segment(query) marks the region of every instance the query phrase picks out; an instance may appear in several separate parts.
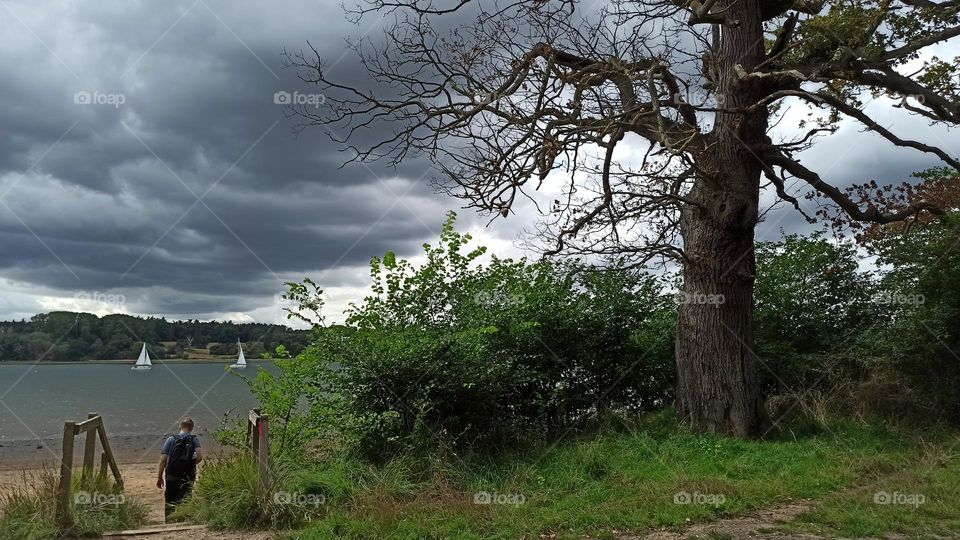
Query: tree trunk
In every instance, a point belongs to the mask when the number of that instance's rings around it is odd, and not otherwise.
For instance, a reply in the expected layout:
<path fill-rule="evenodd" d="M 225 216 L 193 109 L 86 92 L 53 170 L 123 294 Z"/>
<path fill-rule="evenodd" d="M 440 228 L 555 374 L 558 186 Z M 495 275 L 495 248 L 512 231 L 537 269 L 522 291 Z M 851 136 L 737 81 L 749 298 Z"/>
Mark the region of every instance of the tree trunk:
<path fill-rule="evenodd" d="M 758 218 L 759 187 L 761 168 L 748 145 L 765 141 L 768 120 L 766 110 L 750 113 L 718 113 L 712 133 L 714 144 L 697 159 L 700 172 L 680 217 L 685 255 L 683 297 L 677 324 L 676 358 L 678 367 L 677 408 L 679 416 L 701 431 L 748 437 L 760 434 L 764 424 L 753 344 L 754 232 Z M 736 77 L 735 65 L 740 64 L 748 71 L 762 59 L 764 53 L 760 2 L 747 0 L 718 1 L 731 17 L 740 21 L 740 26 L 723 28 L 713 60 L 718 102 L 722 107 L 737 108 L 755 103 L 762 95 L 763 90 Z"/>
<path fill-rule="evenodd" d="M 689 260 L 684 268 L 683 300 L 678 317 L 676 351 L 678 371 L 677 388 L 677 407 L 680 417 L 689 420 L 695 428 L 701 431 L 748 437 L 759 434 L 763 424 L 756 365 L 752 351 L 752 336 L 754 268 L 753 228 L 725 227 L 702 215 L 699 209 L 684 211 L 683 227 L 684 249 Z M 718 198 L 725 194 L 713 193 Z"/>

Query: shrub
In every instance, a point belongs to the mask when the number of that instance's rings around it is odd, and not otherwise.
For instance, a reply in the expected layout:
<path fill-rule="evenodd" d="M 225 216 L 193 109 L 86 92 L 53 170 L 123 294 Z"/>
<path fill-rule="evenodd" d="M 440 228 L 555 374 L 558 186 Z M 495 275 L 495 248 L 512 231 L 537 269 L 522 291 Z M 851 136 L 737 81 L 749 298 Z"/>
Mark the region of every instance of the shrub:
<path fill-rule="evenodd" d="M 483 450 L 554 437 L 604 416 L 607 411 L 644 411 L 664 406 L 672 397 L 674 308 L 671 298 L 662 294 L 659 279 L 636 271 L 602 271 L 581 265 L 492 258 L 485 266 L 478 261 L 486 249 L 469 247 L 471 237 L 454 231 L 454 214 L 450 213 L 437 246 L 424 245 L 425 263 L 417 266 L 390 253 L 371 261 L 372 294 L 349 310 L 346 326 L 316 327 L 315 342 L 294 361 L 280 361 L 281 373 L 276 376 L 261 372 L 250 385 L 274 418 L 294 427 L 299 445 L 334 428 L 367 456 L 385 459 L 407 450 L 422 452 Z M 321 291 L 311 281 L 292 286 L 290 295 L 319 317 Z"/>

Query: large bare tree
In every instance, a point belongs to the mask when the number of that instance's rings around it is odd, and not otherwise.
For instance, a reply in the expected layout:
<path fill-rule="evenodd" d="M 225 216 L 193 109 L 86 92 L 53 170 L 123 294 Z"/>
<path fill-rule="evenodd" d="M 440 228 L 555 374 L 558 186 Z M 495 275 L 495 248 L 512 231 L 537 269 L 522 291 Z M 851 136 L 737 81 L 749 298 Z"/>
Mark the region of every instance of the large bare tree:
<path fill-rule="evenodd" d="M 437 182 L 448 192 L 490 215 L 508 216 L 521 198 L 549 182 L 563 185 L 541 222 L 549 253 L 617 255 L 637 266 L 675 260 L 683 269 L 684 295 L 677 326 L 678 413 L 700 430 L 747 436 L 758 434 L 764 424 L 755 358 L 751 352 L 755 237 L 762 189 L 804 213 L 795 193 L 809 191 L 814 204 L 836 209 L 849 219 L 880 224 L 939 210 L 923 200 L 889 213 L 843 188 L 850 178 L 824 178 L 813 163 L 802 163 L 797 154 L 832 135 L 841 119 L 849 118 L 893 144 L 928 154 L 959 170 L 960 164 L 945 148 L 900 136 L 868 115 L 863 104 L 883 93 L 881 102 L 934 123 L 960 123 L 957 59 L 940 60 L 924 50 L 960 35 L 959 2 L 924 0 L 700 0 L 506 0 L 370 0 L 352 12 L 366 25 L 383 16 L 383 35 L 352 44 L 371 82 L 347 83 L 324 71 L 324 61 L 313 47 L 286 56 L 303 79 L 317 84 L 328 100 L 326 108 L 297 107 L 298 127 L 320 126 L 351 149 L 351 160 L 385 160 L 395 165 L 409 156 L 427 155 L 441 172 Z M 787 106 L 810 108 L 810 119 L 776 130 Z"/>

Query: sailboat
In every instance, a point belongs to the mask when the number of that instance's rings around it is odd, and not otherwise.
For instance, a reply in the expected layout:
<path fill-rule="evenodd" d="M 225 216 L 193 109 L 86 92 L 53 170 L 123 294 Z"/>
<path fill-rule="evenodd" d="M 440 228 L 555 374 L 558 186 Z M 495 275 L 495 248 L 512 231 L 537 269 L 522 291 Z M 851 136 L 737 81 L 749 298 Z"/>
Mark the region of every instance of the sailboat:
<path fill-rule="evenodd" d="M 144 342 L 142 349 L 138 358 L 135 364 L 131 369 L 137 371 L 143 371 L 152 369 L 152 364 L 145 344 Z"/>
<path fill-rule="evenodd" d="M 228 367 L 235 369 L 245 369 L 247 366 L 246 362 L 241 343 L 238 338 L 238 349 L 239 353 L 237 361 L 233 364 Z"/>

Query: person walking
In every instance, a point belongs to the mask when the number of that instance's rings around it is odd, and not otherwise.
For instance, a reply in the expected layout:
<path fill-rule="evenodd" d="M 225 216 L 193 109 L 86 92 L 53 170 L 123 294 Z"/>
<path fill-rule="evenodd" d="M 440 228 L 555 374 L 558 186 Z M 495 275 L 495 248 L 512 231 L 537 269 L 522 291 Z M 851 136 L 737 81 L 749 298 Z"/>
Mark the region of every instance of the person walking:
<path fill-rule="evenodd" d="M 164 490 L 164 498 L 165 504 L 164 513 L 166 519 L 190 492 L 196 479 L 197 464 L 202 461 L 202 454 L 200 441 L 198 437 L 192 433 L 194 426 L 193 420 L 187 416 L 179 421 L 180 434 L 168 437 L 162 445 L 157 482 L 157 487 Z"/>

